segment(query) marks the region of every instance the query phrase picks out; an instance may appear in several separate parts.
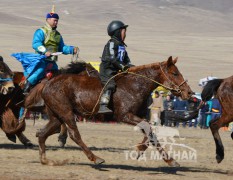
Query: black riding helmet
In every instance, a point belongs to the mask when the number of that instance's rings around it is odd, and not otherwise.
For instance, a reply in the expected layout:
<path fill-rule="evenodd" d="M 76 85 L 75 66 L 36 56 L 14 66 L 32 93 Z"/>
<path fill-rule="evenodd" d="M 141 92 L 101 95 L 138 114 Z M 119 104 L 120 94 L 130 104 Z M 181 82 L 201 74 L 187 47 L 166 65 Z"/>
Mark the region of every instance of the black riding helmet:
<path fill-rule="evenodd" d="M 117 21 L 113 21 L 108 25 L 107 30 L 109 36 L 113 36 L 115 31 L 121 29 L 127 28 L 128 26 L 129 25 L 125 25 L 123 22 L 116 20 Z"/>

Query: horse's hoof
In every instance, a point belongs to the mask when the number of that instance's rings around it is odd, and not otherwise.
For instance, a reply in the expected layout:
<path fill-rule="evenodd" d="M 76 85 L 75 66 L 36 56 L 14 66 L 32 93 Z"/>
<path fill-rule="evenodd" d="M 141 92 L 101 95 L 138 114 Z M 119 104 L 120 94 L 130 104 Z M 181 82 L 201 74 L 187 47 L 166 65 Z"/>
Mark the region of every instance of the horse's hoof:
<path fill-rule="evenodd" d="M 16 143 L 16 136 L 14 135 L 10 135 L 8 134 L 6 135 L 9 140 L 15 143 Z"/>
<path fill-rule="evenodd" d="M 34 143 L 33 145 L 30 141 L 24 144 L 25 148 L 30 148 L 30 149 L 34 147 Z"/>
<path fill-rule="evenodd" d="M 180 167 L 180 164 L 178 163 L 174 160 L 173 160 L 167 164 L 169 164 L 169 166 L 174 167 Z"/>
<path fill-rule="evenodd" d="M 39 137 L 41 132 L 41 129 L 37 129 L 36 133 L 36 137 Z"/>
<path fill-rule="evenodd" d="M 221 163 L 221 162 L 223 159 L 224 158 L 219 156 L 221 155 L 216 155 L 216 157 L 217 163 Z"/>
<path fill-rule="evenodd" d="M 59 146 L 62 148 L 64 148 L 65 144 L 65 143 L 61 141 L 57 141 L 59 142 Z"/>
<path fill-rule="evenodd" d="M 62 148 L 65 146 L 67 138 L 67 136 L 59 136 L 58 138 L 59 146 Z"/>
<path fill-rule="evenodd" d="M 105 162 L 105 160 L 100 158 L 96 158 L 96 160 L 94 162 L 96 165 L 101 164 Z"/>

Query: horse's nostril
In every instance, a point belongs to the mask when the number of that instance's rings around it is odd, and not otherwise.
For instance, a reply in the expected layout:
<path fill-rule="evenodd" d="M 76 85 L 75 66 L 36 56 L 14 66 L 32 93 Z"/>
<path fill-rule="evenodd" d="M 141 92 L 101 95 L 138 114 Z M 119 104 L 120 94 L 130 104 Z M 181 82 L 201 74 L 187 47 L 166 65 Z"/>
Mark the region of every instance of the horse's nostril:
<path fill-rule="evenodd" d="M 189 90 L 188 94 L 191 95 L 196 94 L 194 92 L 190 91 Z"/>

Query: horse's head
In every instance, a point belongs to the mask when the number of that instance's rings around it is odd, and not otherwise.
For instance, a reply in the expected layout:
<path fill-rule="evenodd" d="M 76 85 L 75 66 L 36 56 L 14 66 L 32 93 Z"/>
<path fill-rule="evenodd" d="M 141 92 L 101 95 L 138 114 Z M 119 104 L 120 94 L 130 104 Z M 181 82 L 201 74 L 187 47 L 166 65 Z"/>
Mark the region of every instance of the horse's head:
<path fill-rule="evenodd" d="M 0 94 L 4 94 L 5 95 L 11 92 L 14 88 L 15 87 L 13 81 L 12 76 L 13 78 L 13 73 L 10 69 L 4 62 L 2 57 L 0 55 Z"/>
<path fill-rule="evenodd" d="M 163 84 L 171 88 L 171 92 L 175 95 L 177 96 L 181 96 L 182 99 L 188 99 L 194 94 L 193 92 L 187 83 L 186 79 L 185 81 L 182 75 L 179 71 L 175 64 L 176 64 L 178 58 L 176 58 L 173 60 L 171 56 L 170 56 L 167 61 L 166 60 L 163 64 L 162 62 L 160 66 L 162 72 L 163 80 L 164 78 L 164 82 Z"/>

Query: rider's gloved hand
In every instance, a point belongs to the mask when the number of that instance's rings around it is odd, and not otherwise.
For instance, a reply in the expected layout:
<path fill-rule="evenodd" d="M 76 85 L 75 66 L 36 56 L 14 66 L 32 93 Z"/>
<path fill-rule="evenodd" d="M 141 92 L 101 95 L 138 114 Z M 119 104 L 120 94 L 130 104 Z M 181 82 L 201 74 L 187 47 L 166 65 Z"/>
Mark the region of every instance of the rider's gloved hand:
<path fill-rule="evenodd" d="M 129 66 L 125 65 L 127 66 L 123 66 L 122 71 L 124 72 L 128 70 L 129 68 Z"/>
<path fill-rule="evenodd" d="M 74 47 L 73 54 L 76 54 L 80 51 L 78 47 Z"/>
<path fill-rule="evenodd" d="M 47 51 L 45 54 L 46 57 L 50 57 L 51 56 L 51 52 Z"/>

